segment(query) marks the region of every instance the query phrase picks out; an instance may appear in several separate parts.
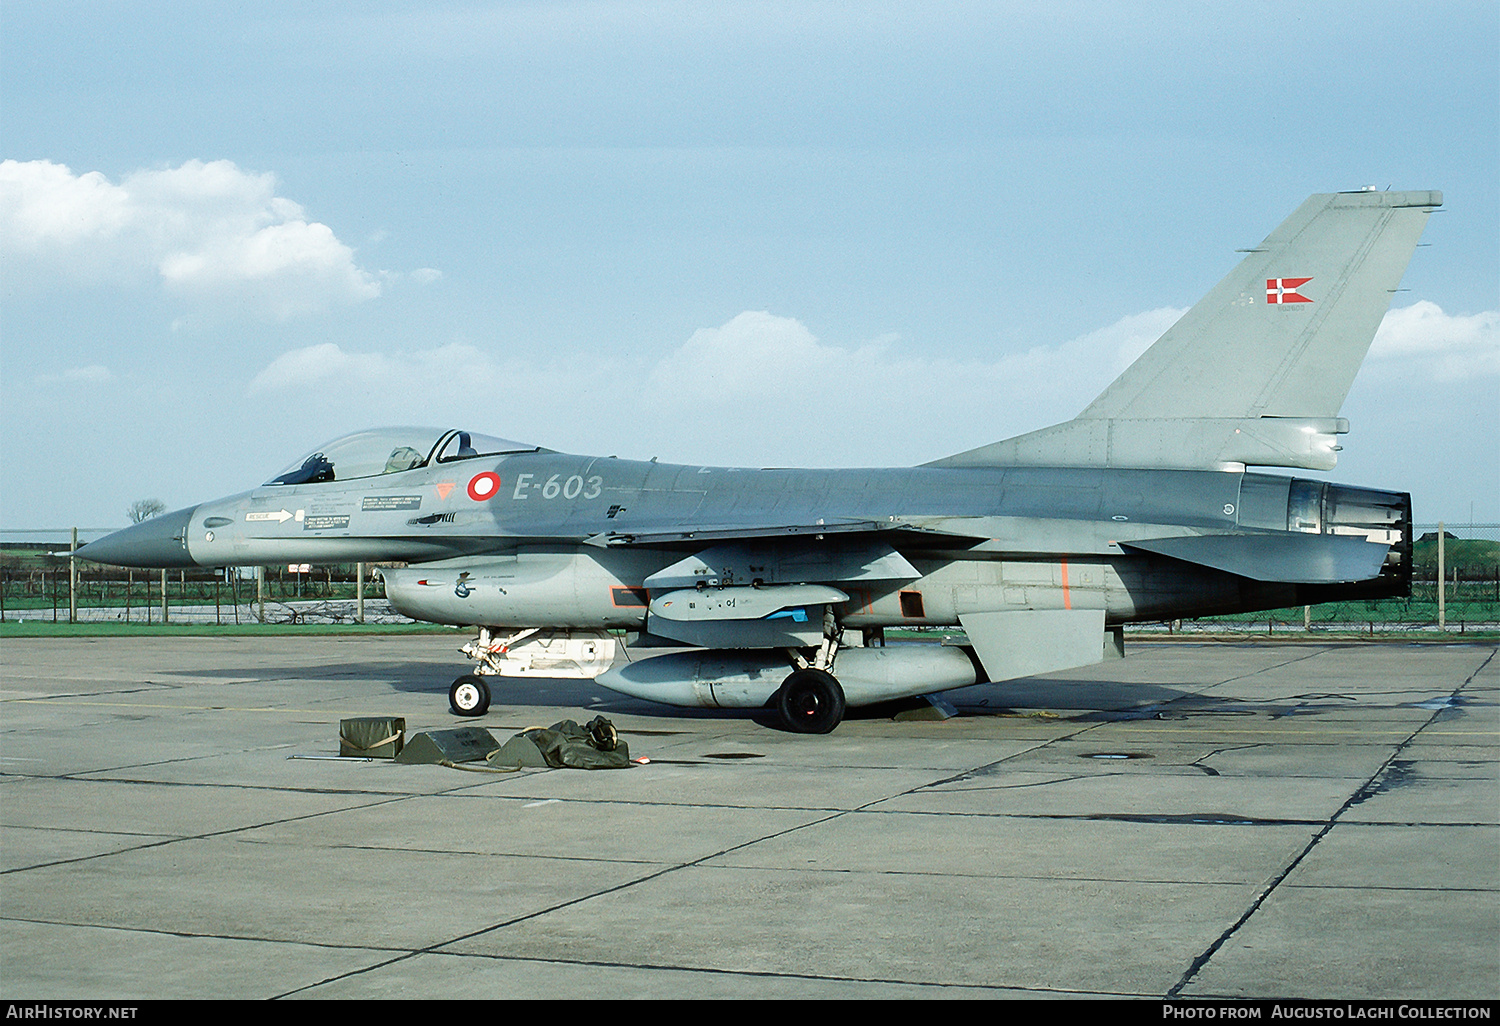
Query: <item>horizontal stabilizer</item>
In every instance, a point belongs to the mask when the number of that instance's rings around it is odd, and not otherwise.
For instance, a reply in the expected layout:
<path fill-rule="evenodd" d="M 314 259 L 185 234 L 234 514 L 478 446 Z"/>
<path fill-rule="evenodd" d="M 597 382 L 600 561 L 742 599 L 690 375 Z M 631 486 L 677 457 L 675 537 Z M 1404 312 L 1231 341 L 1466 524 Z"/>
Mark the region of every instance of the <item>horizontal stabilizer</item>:
<path fill-rule="evenodd" d="M 960 622 L 990 681 L 998 682 L 1094 664 L 1104 660 L 1104 610 L 1063 610 L 990 611 L 959 614 Z"/>
<path fill-rule="evenodd" d="M 1377 577 L 1389 551 L 1388 545 L 1371 542 L 1362 537 L 1301 533 L 1186 536 L 1119 543 L 1123 547 L 1165 556 L 1260 581 L 1302 584 L 1329 584 L 1370 580 Z"/>

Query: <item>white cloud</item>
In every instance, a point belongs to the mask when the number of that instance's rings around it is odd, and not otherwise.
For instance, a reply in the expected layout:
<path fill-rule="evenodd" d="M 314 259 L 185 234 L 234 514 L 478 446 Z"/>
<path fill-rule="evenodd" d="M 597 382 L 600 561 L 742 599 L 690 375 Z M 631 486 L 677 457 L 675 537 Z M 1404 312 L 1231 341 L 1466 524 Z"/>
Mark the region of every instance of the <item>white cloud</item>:
<path fill-rule="evenodd" d="M 652 397 L 660 402 L 657 419 L 665 437 L 683 438 L 692 448 L 692 459 L 716 460 L 716 445 L 771 462 L 920 462 L 1071 418 L 1181 315 L 1181 310 L 1162 309 L 1128 317 L 1108 327 L 1057 346 L 1043 346 L 986 360 L 930 355 L 890 337 L 849 347 L 825 345 L 801 322 L 767 313 L 742 313 L 718 329 L 702 329 L 651 373 Z"/>
<path fill-rule="evenodd" d="M 633 361 L 602 356 L 583 363 L 468 344 L 387 353 L 349 352 L 330 342 L 292 351 L 277 358 L 252 381 L 252 393 L 316 393 L 334 434 L 380 422 L 463 426 L 567 450 L 641 458 L 656 455 L 669 462 L 741 465 L 911 465 L 1070 419 L 1183 314 L 1180 309 L 1164 308 L 1133 315 L 1067 342 L 984 358 L 958 359 L 890 337 L 844 345 L 824 341 L 798 319 L 748 310 L 715 327 L 701 329 L 659 359 Z M 1452 318 L 1428 302 L 1389 314 L 1374 352 L 1385 369 L 1473 379 L 1495 372 L 1496 314 Z M 1451 396 L 1451 385 L 1431 389 Z"/>
<path fill-rule="evenodd" d="M 827 386 L 840 367 L 848 363 L 854 354 L 838 348 L 825 346 L 799 321 L 765 312 L 746 311 L 717 328 L 697 329 L 684 345 L 660 362 L 651 372 L 652 397 L 679 406 L 694 407 L 706 401 L 725 408 L 750 401 L 759 402 L 806 398 Z"/>
<path fill-rule="evenodd" d="M 7 277 L 51 278 L 133 280 L 144 273 L 154 275 L 170 293 L 208 305 L 227 301 L 282 318 L 340 303 L 358 302 L 380 295 L 378 278 L 357 266 L 354 253 L 327 225 L 309 221 L 300 205 L 276 194 L 274 175 L 247 172 L 228 161 L 190 161 L 177 168 L 136 171 L 116 185 L 97 172 L 75 175 L 68 167 L 50 161 L 0 161 L 0 251 L 6 251 Z"/>
<path fill-rule="evenodd" d="M 67 385 L 96 385 L 108 383 L 114 380 L 114 375 L 107 367 L 95 364 L 68 369 L 60 373 L 39 375 L 35 380 L 38 385 L 45 386 L 60 384 Z"/>
<path fill-rule="evenodd" d="M 1139 314 L 1071 342 L 982 361 L 925 355 L 892 337 L 846 346 L 824 343 L 801 321 L 762 311 L 744 311 L 719 327 L 701 329 L 655 364 L 599 359 L 582 366 L 546 361 L 530 353 L 496 354 L 468 344 L 396 353 L 351 353 L 330 342 L 284 353 L 257 375 L 249 387 L 254 394 L 317 389 L 326 404 L 361 392 L 378 394 L 387 422 L 460 420 L 477 429 L 552 445 L 638 456 L 657 454 L 671 461 L 766 465 L 877 465 L 929 460 L 1072 417 L 1182 313 L 1166 308 Z"/>
<path fill-rule="evenodd" d="M 131 218 L 127 193 L 96 172 L 76 176 L 65 166 L 45 161 L 20 162 L 9 160 L 0 163 L 0 236 L 8 247 L 22 254 L 43 252 L 51 248 L 67 247 L 119 234 Z"/>
<path fill-rule="evenodd" d="M 250 393 L 281 392 L 332 386 L 358 390 L 389 388 L 396 393 L 391 399 L 398 402 L 404 397 L 424 402 L 429 398 L 435 401 L 445 392 L 460 387 L 463 380 L 498 373 L 498 368 L 487 355 L 471 346 L 453 344 L 429 350 L 391 354 L 371 353 L 348 353 L 335 343 L 324 343 L 283 353 L 256 376 L 249 385 Z"/>
<path fill-rule="evenodd" d="M 291 390 L 352 378 L 379 378 L 385 372 L 389 359 L 375 354 L 364 356 L 345 354 L 339 346 L 333 343 L 325 343 L 282 354 L 256 376 L 250 384 L 250 392 Z"/>
<path fill-rule="evenodd" d="M 1404 373 L 1418 373 L 1438 382 L 1453 382 L 1476 378 L 1500 376 L 1500 311 L 1493 310 L 1471 315 L 1448 315 L 1437 304 L 1424 300 L 1407 307 L 1389 310 L 1378 330 L 1370 351 L 1371 358 L 1393 365 L 1399 365 Z"/>

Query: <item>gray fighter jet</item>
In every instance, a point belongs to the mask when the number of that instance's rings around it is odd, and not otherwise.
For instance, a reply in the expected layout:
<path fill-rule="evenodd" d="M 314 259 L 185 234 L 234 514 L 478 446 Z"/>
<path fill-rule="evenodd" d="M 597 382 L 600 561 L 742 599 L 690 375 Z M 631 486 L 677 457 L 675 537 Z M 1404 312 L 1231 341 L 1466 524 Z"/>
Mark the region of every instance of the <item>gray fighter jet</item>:
<path fill-rule="evenodd" d="M 298 562 L 396 561 L 407 565 L 383 571 L 391 605 L 417 619 L 478 629 L 463 651 L 476 665 L 450 687 L 451 710 L 464 717 L 486 713 L 494 676 L 586 677 L 625 694 L 679 706 L 775 708 L 790 730 L 831 732 L 848 707 L 1083 666 L 1123 652 L 1122 624 L 1409 593 L 1413 544 L 1410 495 L 1249 471 L 1248 466 L 1331 470 L 1348 423 L 1337 415 L 1440 193 L 1362 191 L 1312 196 L 1074 420 L 915 467 L 896 469 L 737 469 L 574 455 L 463 430 L 404 428 L 363 431 L 321 446 L 257 489 L 150 519 L 82 547 L 82 558 L 136 567 L 228 566 Z M 885 645 L 885 628 L 962 627 L 963 643 Z"/>

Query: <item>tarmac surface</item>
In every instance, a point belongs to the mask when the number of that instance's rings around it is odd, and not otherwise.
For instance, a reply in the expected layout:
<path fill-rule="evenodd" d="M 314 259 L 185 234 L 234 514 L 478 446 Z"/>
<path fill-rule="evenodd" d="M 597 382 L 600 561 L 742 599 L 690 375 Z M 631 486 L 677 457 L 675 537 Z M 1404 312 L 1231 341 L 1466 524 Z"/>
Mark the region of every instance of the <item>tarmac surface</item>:
<path fill-rule="evenodd" d="M 1126 661 L 946 694 L 962 715 L 939 721 L 855 713 L 828 737 L 787 734 L 759 715 L 656 707 L 580 681 L 501 682 L 485 718 L 462 722 L 447 712 L 446 685 L 466 667 L 455 636 L 7 639 L 0 671 L 0 997 L 12 1000 L 214 998 L 1170 998 L 1495 999 L 1500 992 L 1500 667 L 1495 645 L 1212 641 L 1137 644 Z M 404 715 L 408 735 L 478 723 L 502 741 L 528 726 L 608 715 L 643 764 L 624 770 L 523 770 L 509 774 L 336 758 L 341 718 Z"/>

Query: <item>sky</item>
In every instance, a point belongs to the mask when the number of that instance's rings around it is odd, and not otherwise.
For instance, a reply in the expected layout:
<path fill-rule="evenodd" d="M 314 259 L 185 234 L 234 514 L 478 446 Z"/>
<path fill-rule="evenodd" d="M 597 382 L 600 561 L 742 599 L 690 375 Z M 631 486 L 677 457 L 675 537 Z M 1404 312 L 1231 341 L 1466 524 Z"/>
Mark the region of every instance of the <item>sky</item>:
<path fill-rule="evenodd" d="M 1500 522 L 1500 8 L 1489 2 L 1380 3 L 818 2 L 173 3 L 0 0 L 0 530 L 124 526 L 131 502 L 154 497 L 173 509 L 252 488 L 331 438 L 382 424 L 454 426 L 571 452 L 731 466 L 897 466 L 918 464 L 1071 418 L 1310 194 L 1375 186 L 1445 193 L 1341 414 L 1353 423 L 1333 473 L 1284 472 L 1412 493 L 1418 522 Z"/>

